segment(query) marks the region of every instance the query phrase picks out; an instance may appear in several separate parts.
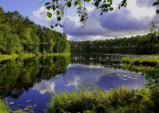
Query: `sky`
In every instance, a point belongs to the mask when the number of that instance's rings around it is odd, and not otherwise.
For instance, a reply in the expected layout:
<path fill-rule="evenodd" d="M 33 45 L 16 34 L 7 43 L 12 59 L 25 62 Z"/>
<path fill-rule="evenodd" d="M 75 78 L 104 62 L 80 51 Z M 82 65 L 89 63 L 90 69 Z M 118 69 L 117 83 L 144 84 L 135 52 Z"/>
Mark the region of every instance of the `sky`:
<path fill-rule="evenodd" d="M 63 22 L 65 28 L 56 27 L 55 30 L 61 32 L 66 32 L 68 37 L 67 39 L 71 41 L 77 41 L 94 40 L 98 40 L 113 39 L 116 37 L 121 38 L 125 37 L 129 37 L 137 35 L 141 35 L 146 34 L 146 33 L 150 28 L 151 27 L 147 24 L 154 20 L 158 20 L 159 16 L 158 14 L 157 16 L 156 11 L 155 11 L 157 7 L 152 6 L 153 1 L 152 3 L 151 1 L 149 6 L 148 7 L 149 1 L 150 0 L 128 0 L 127 4 L 127 8 L 123 7 L 119 10 L 117 5 L 122 1 L 120 0 L 113 0 L 113 6 L 114 10 L 107 13 L 103 13 L 103 15 L 100 15 L 100 9 L 96 9 L 91 3 L 84 5 L 86 6 L 89 19 L 87 21 L 87 26 L 85 29 L 81 29 L 82 25 L 83 25 L 80 21 L 80 19 L 76 13 L 76 9 L 77 7 L 72 6 L 71 8 L 67 8 L 66 10 L 66 14 L 64 15 Z M 46 0 L 42 3 L 40 3 L 44 0 L 0 0 L 0 5 L 4 10 L 6 12 L 11 11 L 9 12 L 17 11 L 24 17 L 28 16 L 29 18 L 37 24 L 39 24 L 42 26 L 49 27 L 53 19 L 53 17 L 52 18 L 48 18 L 45 12 L 42 16 L 41 13 L 43 13 L 45 9 L 45 2 L 49 2 L 52 0 Z M 55 15 L 54 15 L 55 18 L 57 16 Z"/>

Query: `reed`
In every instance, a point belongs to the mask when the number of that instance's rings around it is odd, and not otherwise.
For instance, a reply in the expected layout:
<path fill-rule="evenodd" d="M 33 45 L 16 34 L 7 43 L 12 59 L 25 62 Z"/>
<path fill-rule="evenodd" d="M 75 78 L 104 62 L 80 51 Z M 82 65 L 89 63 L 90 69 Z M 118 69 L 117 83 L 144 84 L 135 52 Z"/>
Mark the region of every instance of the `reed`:
<path fill-rule="evenodd" d="M 84 90 L 79 90 L 79 94 L 75 93 L 76 92 L 72 93 L 64 92 L 57 94 L 55 93 L 53 96 L 50 92 L 51 98 L 51 102 L 50 100 L 49 109 L 46 111 L 49 113 L 59 113 L 61 112 L 66 113 L 70 112 L 72 113 L 77 112 L 82 113 L 80 112 L 87 113 L 103 113 L 101 112 L 108 113 L 122 113 L 120 112 L 127 113 L 151 113 L 149 112 L 154 113 L 158 112 L 159 108 L 158 109 L 159 101 L 156 100 L 159 99 L 159 91 L 158 91 L 154 89 L 148 89 L 144 88 L 138 89 L 130 88 L 128 89 L 124 86 L 121 87 L 119 86 L 118 90 L 114 89 L 112 89 L 109 91 L 103 91 L 100 88 L 90 91 L 86 89 Z"/>
<path fill-rule="evenodd" d="M 123 57 L 121 60 L 122 63 L 130 63 L 131 61 L 130 57 Z"/>

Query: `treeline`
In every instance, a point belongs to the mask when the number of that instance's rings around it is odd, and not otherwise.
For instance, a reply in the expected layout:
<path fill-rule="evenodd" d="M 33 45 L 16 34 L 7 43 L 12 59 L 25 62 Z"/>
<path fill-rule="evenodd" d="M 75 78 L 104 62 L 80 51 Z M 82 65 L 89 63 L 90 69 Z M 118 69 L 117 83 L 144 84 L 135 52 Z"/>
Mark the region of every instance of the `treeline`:
<path fill-rule="evenodd" d="M 38 25 L 36 24 L 27 17 L 22 17 L 18 11 L 10 12 L 8 10 L 7 14 L 6 11 L 5 13 L 2 7 L 0 7 L 0 54 L 12 54 L 31 53 L 38 54 L 43 53 L 41 54 L 50 53 L 66 53 L 70 52 L 70 45 L 68 41 L 66 40 L 67 36 L 66 33 L 63 33 L 57 32 L 43 26 Z"/>
<path fill-rule="evenodd" d="M 141 36 L 139 35 L 135 36 L 135 37 L 133 36 L 129 38 L 123 37 L 125 38 L 117 38 L 116 36 L 116 39 L 109 39 L 98 41 L 100 40 L 90 41 L 80 41 L 82 42 L 74 41 L 70 41 L 71 51 L 73 53 L 114 53 L 131 54 L 152 54 L 159 53 L 159 36 L 157 36 L 153 33 L 149 33 L 149 34 Z"/>

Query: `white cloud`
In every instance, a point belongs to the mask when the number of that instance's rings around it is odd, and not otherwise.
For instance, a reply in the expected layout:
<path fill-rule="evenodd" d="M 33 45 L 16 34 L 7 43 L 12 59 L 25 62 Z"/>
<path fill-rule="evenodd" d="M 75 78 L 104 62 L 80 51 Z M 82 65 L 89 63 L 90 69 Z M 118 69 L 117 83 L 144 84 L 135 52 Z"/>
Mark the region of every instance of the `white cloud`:
<path fill-rule="evenodd" d="M 55 90 L 54 91 L 55 86 L 55 82 L 50 82 L 52 83 L 48 82 L 50 81 L 44 80 L 42 82 L 35 84 L 33 88 L 34 90 L 38 90 L 40 94 L 43 94 L 49 91 L 54 92 Z"/>
<path fill-rule="evenodd" d="M 83 25 L 80 21 L 80 19 L 77 14 L 75 18 L 70 15 L 65 17 L 63 22 L 65 27 L 63 31 L 67 33 L 68 37 L 68 40 L 82 41 L 83 40 L 94 40 L 98 39 L 99 40 L 111 38 L 116 37 L 122 37 L 127 36 L 140 34 L 144 34 L 145 32 L 144 31 L 149 29 L 148 23 L 152 20 L 157 18 L 159 16 L 156 16 L 155 11 L 155 7 L 148 8 L 147 3 L 145 4 L 142 0 L 138 0 L 140 1 L 138 3 L 137 0 L 128 0 L 128 4 L 126 8 L 122 7 L 119 11 L 117 4 L 118 2 L 119 4 L 121 0 L 114 0 L 113 6 L 115 7 L 114 10 L 107 13 L 104 13 L 101 17 L 100 14 L 100 9 L 96 9 L 95 7 L 86 6 L 87 11 L 89 18 L 87 21 L 87 26 L 85 29 L 81 29 L 82 25 Z M 49 24 L 51 23 L 53 18 L 48 18 L 46 14 L 46 13 L 42 15 L 40 14 L 44 11 L 45 7 L 42 7 L 32 13 L 35 15 L 29 18 L 34 21 L 39 21 L 47 25 L 51 25 Z M 52 23 L 55 24 L 56 22 Z M 148 2 L 148 0 L 145 1 Z"/>
<path fill-rule="evenodd" d="M 136 17 L 134 18 L 143 19 L 141 18 L 147 16 L 152 17 L 156 15 L 155 9 L 153 8 L 151 8 L 151 10 L 147 7 L 149 6 L 145 7 L 139 7 L 137 4 L 137 0 L 128 0 L 127 10 L 131 12 L 132 16 Z"/>
<path fill-rule="evenodd" d="M 53 17 L 56 18 L 56 16 L 53 11 L 54 10 L 49 10 L 45 9 L 45 8 L 43 5 L 42 7 L 37 10 L 38 11 L 33 11 L 33 16 L 30 17 L 31 20 L 34 21 L 42 22 L 43 24 L 50 25 L 51 24 L 52 20 L 54 25 L 56 23 L 58 22 L 54 21 L 53 20 Z M 47 17 L 47 12 L 49 12 L 53 14 L 51 18 Z"/>

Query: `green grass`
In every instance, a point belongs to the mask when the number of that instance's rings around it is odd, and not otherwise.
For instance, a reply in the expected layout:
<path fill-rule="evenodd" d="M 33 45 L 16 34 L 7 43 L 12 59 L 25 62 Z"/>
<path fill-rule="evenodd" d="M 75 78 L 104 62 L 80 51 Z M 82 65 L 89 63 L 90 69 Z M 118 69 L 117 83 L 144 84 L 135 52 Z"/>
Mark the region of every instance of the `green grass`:
<path fill-rule="evenodd" d="M 159 62 L 159 59 L 157 58 L 134 58 L 133 63 L 138 64 L 148 65 L 152 65 L 156 66 Z"/>
<path fill-rule="evenodd" d="M 141 65 L 137 66 L 133 65 L 133 68 L 139 71 L 151 72 L 159 70 L 155 67 L 147 66 L 146 67 Z"/>
<path fill-rule="evenodd" d="M 151 56 L 153 57 L 149 57 L 145 58 L 147 57 L 143 58 L 135 58 L 131 60 L 130 57 L 123 57 L 121 60 L 122 63 L 130 63 L 131 62 L 133 64 L 139 64 L 146 65 L 157 66 L 155 65 L 159 64 L 159 58 L 157 57 Z"/>
<path fill-rule="evenodd" d="M 53 56 L 66 55 L 70 55 L 72 53 L 46 53 L 42 55 L 45 56 Z"/>
<path fill-rule="evenodd" d="M 158 108 L 159 102 L 159 92 L 155 89 L 145 89 L 147 88 L 136 89 L 132 88 L 128 89 L 124 86 L 118 88 L 118 90 L 114 89 L 112 89 L 109 91 L 102 91 L 102 90 L 98 88 L 91 91 L 87 90 L 89 89 L 84 88 L 84 90 L 79 90 L 79 95 L 76 93 L 67 93 L 63 92 L 63 93 L 56 94 L 53 96 L 50 92 L 50 95 L 52 95 L 52 100 L 50 101 L 49 108 L 47 111 L 49 113 L 155 113 L 159 112 L 159 106 Z"/>
<path fill-rule="evenodd" d="M 133 61 L 133 63 L 138 63 L 138 64 L 142 63 L 142 58 L 134 58 Z"/>
<path fill-rule="evenodd" d="M 30 53 L 21 53 L 20 52 L 19 57 L 32 57 L 36 56 L 36 54 Z"/>
<path fill-rule="evenodd" d="M 0 62 L 5 60 L 14 59 L 18 57 L 20 57 L 22 59 L 29 57 L 33 57 L 37 56 L 41 57 L 42 56 L 56 56 L 65 55 L 69 55 L 72 53 L 51 53 L 41 54 L 40 52 L 36 54 L 30 53 L 21 53 L 18 55 L 19 54 L 5 55 L 1 55 L 0 53 Z"/>
<path fill-rule="evenodd" d="M 130 57 L 123 57 L 121 60 L 122 63 L 130 63 L 131 61 Z"/>
<path fill-rule="evenodd" d="M 0 61 L 11 59 L 17 58 L 19 56 L 16 54 L 12 54 L 14 55 L 0 55 Z"/>

